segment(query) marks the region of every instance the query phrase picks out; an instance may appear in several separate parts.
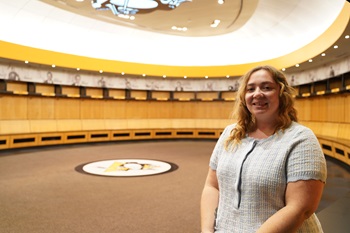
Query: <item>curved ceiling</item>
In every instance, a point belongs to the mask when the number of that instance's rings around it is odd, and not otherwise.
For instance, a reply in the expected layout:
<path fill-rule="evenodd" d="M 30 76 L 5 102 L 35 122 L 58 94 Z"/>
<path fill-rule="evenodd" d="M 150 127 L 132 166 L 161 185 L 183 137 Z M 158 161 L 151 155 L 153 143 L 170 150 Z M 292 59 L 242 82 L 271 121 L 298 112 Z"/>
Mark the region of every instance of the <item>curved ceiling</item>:
<path fill-rule="evenodd" d="M 173 35 L 189 37 L 198 36 L 208 36 L 219 35 L 229 33 L 238 29 L 248 21 L 255 11 L 259 0 L 226 0 L 224 4 L 220 4 L 215 0 L 186 0 L 189 2 L 184 2 L 174 9 L 170 8 L 168 4 L 162 4 L 160 0 L 133 0 L 136 2 L 157 2 L 158 7 L 150 9 L 140 9 L 137 13 L 133 15 L 135 19 L 131 20 L 127 18 L 117 16 L 110 10 L 97 10 L 92 7 L 91 1 L 87 0 L 82 1 L 70 0 L 40 0 L 43 2 L 61 9 L 90 18 L 120 26 L 124 26 L 136 29 Z M 210 26 L 213 21 L 218 19 L 220 20 L 220 27 L 212 28 Z M 176 30 L 172 30 L 173 25 L 179 28 L 187 27 L 188 31 Z M 128 2 L 123 0 L 117 1 L 104 1 L 100 0 L 99 2 Z"/>
<path fill-rule="evenodd" d="M 337 41 L 344 31 L 349 21 L 349 3 L 343 0 L 308 0 L 307 4 L 301 0 L 259 0 L 254 1 L 242 0 L 226 0 L 223 6 L 212 0 L 195 0 L 181 4 L 178 8 L 170 10 L 158 9 L 136 14 L 133 21 L 122 19 L 113 15 L 110 11 L 97 11 L 92 9 L 90 1 L 78 2 L 74 0 L 47 0 L 37 1 L 33 0 L 13 1 L 0 0 L 0 17 L 2 57 L 20 60 L 28 60 L 44 64 L 55 64 L 63 67 L 80 68 L 90 70 L 102 70 L 115 73 L 124 72 L 137 75 L 144 73 L 155 76 L 167 75 L 176 77 L 187 76 L 191 77 L 241 75 L 248 67 L 262 63 L 269 63 L 279 68 L 288 67 L 303 62 L 327 49 Z M 175 23 L 182 27 L 187 27 L 188 31 L 174 31 L 170 29 Z M 215 28 L 209 27 L 214 19 L 220 19 L 221 23 Z"/>

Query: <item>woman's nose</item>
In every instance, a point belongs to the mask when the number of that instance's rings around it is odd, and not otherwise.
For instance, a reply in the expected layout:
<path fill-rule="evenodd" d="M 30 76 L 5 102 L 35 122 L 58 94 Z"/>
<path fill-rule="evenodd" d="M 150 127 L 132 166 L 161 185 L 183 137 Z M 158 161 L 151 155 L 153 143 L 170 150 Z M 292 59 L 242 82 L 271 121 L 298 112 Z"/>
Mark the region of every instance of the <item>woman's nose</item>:
<path fill-rule="evenodd" d="M 263 93 L 260 88 L 256 88 L 254 91 L 253 96 L 256 97 L 260 97 L 264 94 Z"/>

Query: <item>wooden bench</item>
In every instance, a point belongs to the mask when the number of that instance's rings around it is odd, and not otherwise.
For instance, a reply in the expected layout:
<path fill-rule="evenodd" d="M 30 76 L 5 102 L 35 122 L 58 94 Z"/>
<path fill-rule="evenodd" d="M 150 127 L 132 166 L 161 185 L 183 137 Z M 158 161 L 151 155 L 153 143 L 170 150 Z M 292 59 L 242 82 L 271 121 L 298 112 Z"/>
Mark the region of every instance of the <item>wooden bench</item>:
<path fill-rule="evenodd" d="M 132 140 L 183 138 L 207 138 L 216 139 L 219 137 L 226 125 L 230 124 L 231 120 L 215 119 L 81 119 L 63 119 L 59 120 L 0 120 L 0 149 L 5 149 L 27 147 L 51 145 L 92 142 L 107 141 Z"/>
<path fill-rule="evenodd" d="M 233 122 L 227 119 L 181 119 L 176 119 L 71 119 L 49 120 L 0 120 L 0 149 L 4 149 L 28 147 L 64 144 L 108 141 L 160 139 L 178 139 L 183 138 L 192 139 L 217 139 L 228 124 Z M 312 129 L 318 138 L 323 151 L 325 155 L 336 159 L 350 166 L 350 124 L 340 123 L 302 121 L 300 123 Z"/>
<path fill-rule="evenodd" d="M 336 159 L 350 166 L 350 124 L 344 123 L 315 122 L 303 121 L 302 124 L 308 127 L 313 130 L 317 137 L 319 141 L 323 151 L 325 155 Z"/>

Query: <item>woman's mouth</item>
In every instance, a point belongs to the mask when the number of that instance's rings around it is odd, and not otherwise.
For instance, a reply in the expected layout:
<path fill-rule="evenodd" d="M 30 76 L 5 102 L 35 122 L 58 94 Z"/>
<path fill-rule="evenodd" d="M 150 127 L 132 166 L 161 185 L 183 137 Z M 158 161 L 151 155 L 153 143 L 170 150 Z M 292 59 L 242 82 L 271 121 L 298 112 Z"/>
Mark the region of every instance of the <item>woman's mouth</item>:
<path fill-rule="evenodd" d="M 252 104 L 255 106 L 262 107 L 267 105 L 267 103 L 263 102 L 256 102 Z"/>

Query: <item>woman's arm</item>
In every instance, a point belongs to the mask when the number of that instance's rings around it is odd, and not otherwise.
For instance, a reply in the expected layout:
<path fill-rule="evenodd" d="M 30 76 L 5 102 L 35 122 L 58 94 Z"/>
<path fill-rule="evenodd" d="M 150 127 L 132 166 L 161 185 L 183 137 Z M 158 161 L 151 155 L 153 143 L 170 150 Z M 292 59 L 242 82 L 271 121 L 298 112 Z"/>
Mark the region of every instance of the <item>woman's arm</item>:
<path fill-rule="evenodd" d="M 260 228 L 256 233 L 292 233 L 296 232 L 306 219 L 308 219 L 316 210 L 319 204 L 322 194 L 324 186 L 324 182 L 317 180 L 299 180 L 301 181 L 291 182 L 287 184 L 286 194 L 285 198 L 286 206 L 270 217 Z"/>
<path fill-rule="evenodd" d="M 218 205 L 219 195 L 218 181 L 217 180 L 216 171 L 209 168 L 209 170 L 205 184 L 202 194 L 201 201 L 201 228 L 203 233 L 209 233 L 214 232 L 215 212 L 216 209 Z"/>

